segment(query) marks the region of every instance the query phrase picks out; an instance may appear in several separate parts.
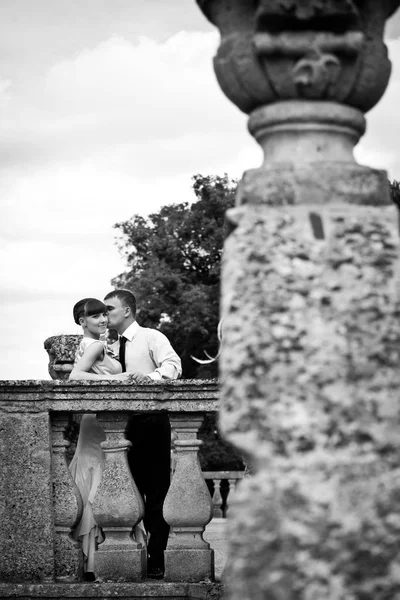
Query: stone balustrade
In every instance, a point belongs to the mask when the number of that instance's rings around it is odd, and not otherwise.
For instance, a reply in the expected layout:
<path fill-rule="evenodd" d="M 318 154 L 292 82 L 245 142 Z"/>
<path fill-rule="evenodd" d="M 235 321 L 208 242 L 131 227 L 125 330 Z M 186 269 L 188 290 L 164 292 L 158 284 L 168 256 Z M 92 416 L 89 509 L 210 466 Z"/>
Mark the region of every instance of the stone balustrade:
<path fill-rule="evenodd" d="M 213 507 L 213 518 L 226 518 L 229 510 L 230 496 L 235 489 L 237 484 L 244 476 L 244 471 L 224 471 L 203 471 L 203 476 L 207 483 L 212 497 Z"/>
<path fill-rule="evenodd" d="M 102 585 L 110 584 L 121 585 L 144 583 L 146 575 L 146 554 L 144 548 L 130 538 L 131 528 L 143 517 L 143 503 L 128 468 L 126 454 L 129 442 L 124 438 L 124 427 L 130 412 L 168 411 L 175 434 L 176 463 L 169 492 L 164 505 L 164 515 L 172 530 L 166 554 L 165 582 L 171 582 L 177 598 L 176 584 L 181 581 L 186 584 L 213 580 L 213 551 L 203 537 L 204 528 L 213 516 L 213 504 L 196 455 L 201 441 L 196 438 L 204 413 L 216 411 L 218 407 L 218 385 L 216 381 L 185 381 L 155 382 L 140 386 L 117 382 L 75 382 L 58 380 L 54 381 L 0 381 L 0 429 L 1 433 L 0 502 L 2 521 L 0 528 L 0 596 L 40 597 L 38 585 L 44 598 L 49 585 L 64 585 L 62 595 L 81 580 L 81 549 L 69 537 L 70 528 L 81 518 L 82 500 L 68 469 L 67 450 L 69 445 L 68 434 L 74 414 L 96 413 L 107 437 L 102 444 L 106 455 L 106 464 L 93 507 L 95 517 L 105 532 L 106 539 L 96 554 L 96 573 Z"/>

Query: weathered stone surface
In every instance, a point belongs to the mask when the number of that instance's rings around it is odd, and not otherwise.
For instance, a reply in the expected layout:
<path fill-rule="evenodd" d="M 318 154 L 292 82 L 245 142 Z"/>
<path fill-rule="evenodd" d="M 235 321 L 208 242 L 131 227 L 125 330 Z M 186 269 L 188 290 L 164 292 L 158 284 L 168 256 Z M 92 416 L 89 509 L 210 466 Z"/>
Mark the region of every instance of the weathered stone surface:
<path fill-rule="evenodd" d="M 76 525 L 82 516 L 83 508 L 83 502 L 78 488 L 68 468 L 66 457 L 66 450 L 71 443 L 65 438 L 65 434 L 72 415 L 67 413 L 54 413 L 51 420 L 52 436 L 52 466 L 53 488 L 54 513 L 55 523 L 61 526 L 72 527 Z"/>
<path fill-rule="evenodd" d="M 137 543 L 130 538 L 132 527 L 114 527 L 104 526 L 105 541 L 99 547 L 95 555 L 95 571 L 99 580 L 103 582 L 130 582 L 145 580 L 147 561 L 146 551 L 142 544 Z"/>
<path fill-rule="evenodd" d="M 321 210 L 317 205 L 235 209 L 238 225 L 227 241 L 224 270 L 222 311 L 225 318 L 221 364 L 222 388 L 221 427 L 226 436 L 250 458 L 255 475 L 240 485 L 230 513 L 230 547 L 225 574 L 230 599 L 267 597 L 302 598 L 362 598 L 366 600 L 394 596 L 399 584 L 397 532 L 400 490 L 399 465 L 400 313 L 398 289 L 398 218 L 396 208 L 332 204 Z M 316 240 L 309 214 L 320 214 L 324 238 Z"/>
<path fill-rule="evenodd" d="M 127 451 L 131 444 L 124 436 L 125 428 L 129 416 L 125 413 L 107 413 L 101 412 L 96 415 L 106 435 L 106 440 L 100 444 L 105 454 L 105 463 L 100 484 L 93 502 L 93 513 L 96 520 L 103 529 L 105 536 L 105 541 L 100 546 L 95 555 L 95 571 L 102 579 L 116 581 L 139 581 L 145 577 L 146 569 L 146 551 L 142 544 L 138 544 L 130 538 L 131 529 L 144 517 L 144 503 L 130 472 L 127 457 Z"/>
<path fill-rule="evenodd" d="M 214 551 L 191 548 L 178 548 L 169 550 L 168 547 L 165 553 L 165 581 L 194 582 L 212 580 L 214 579 Z"/>
<path fill-rule="evenodd" d="M 67 380 L 72 369 L 75 357 L 75 353 L 81 339 L 82 339 L 82 335 L 78 335 L 62 334 L 63 335 L 52 336 L 46 339 L 44 343 L 44 349 L 48 352 L 50 361 L 48 368 L 50 376 L 55 379 Z"/>
<path fill-rule="evenodd" d="M 97 598 L 101 599 L 116 598 L 123 600 L 132 600 L 142 598 L 151 598 L 155 600 L 206 600 L 210 599 L 217 600 L 221 597 L 222 588 L 221 584 L 203 583 L 177 583 L 155 582 L 149 580 L 143 583 L 128 583 L 60 584 L 62 583 L 35 585 L 0 584 L 0 598 L 17 598 L 21 600 L 30 600 L 34 598 L 45 598 L 49 600 L 61 600 L 65 598 L 72 598 L 76 600 L 82 600 L 88 598 Z"/>
<path fill-rule="evenodd" d="M 106 411 L 116 412 L 123 411 L 147 412 L 165 410 L 172 412 L 212 412 L 218 410 L 218 382 L 214 380 L 194 380 L 155 382 L 143 385 L 134 385 L 121 382 L 111 382 L 103 381 L 97 382 L 59 381 L 29 381 L 17 380 L 15 381 L 0 381 L 0 410 L 7 412 L 26 412 L 57 411 L 79 413 Z"/>
<path fill-rule="evenodd" d="M 291 163 L 300 164 L 324 161 L 345 163 L 354 162 L 353 153 L 353 148 L 365 132 L 366 122 L 363 114 L 360 110 L 333 102 L 319 101 L 317 112 L 315 102 L 302 100 L 291 100 L 278 102 L 260 107 L 252 112 L 248 122 L 248 129 L 264 150 L 264 167 L 274 163 L 287 163 L 289 158 Z"/>
<path fill-rule="evenodd" d="M 47 580 L 54 578 L 53 521 L 50 436 L 48 412 L 17 414 L 6 414 L 0 411 L 0 505 L 1 509 L 0 536 L 0 581 L 18 582 Z"/>
<path fill-rule="evenodd" d="M 199 440 L 188 440 L 184 441 L 178 440 L 175 442 L 177 453 L 176 466 L 170 488 L 164 506 L 164 515 L 167 522 L 175 527 L 181 527 L 184 525 L 188 527 L 203 527 L 212 519 L 212 503 L 209 491 L 202 475 L 200 464 L 197 455 L 198 448 L 202 442 Z"/>
<path fill-rule="evenodd" d="M 387 175 L 383 170 L 371 169 L 355 164 L 351 165 L 342 162 L 332 163 L 321 161 L 317 163 L 295 165 L 291 164 L 283 165 L 270 164 L 261 169 L 252 169 L 245 172 L 238 190 L 238 204 L 262 204 L 274 206 L 305 204 L 326 205 L 333 199 L 337 202 L 347 202 L 355 204 L 386 205 L 391 204 L 387 179 Z M 230 218 L 235 226 L 234 212 Z"/>
<path fill-rule="evenodd" d="M 244 112 L 249 113 L 258 107 L 273 102 L 298 98 L 333 101 L 356 107 L 365 112 L 373 107 L 383 94 L 390 76 L 391 66 L 382 38 L 385 21 L 399 5 L 398 0 L 356 2 L 351 0 L 322 2 L 318 0 L 298 1 L 276 1 L 266 0 L 255 3 L 238 0 L 196 0 L 209 20 L 217 26 L 221 33 L 221 43 L 214 61 L 214 68 L 221 88 L 230 100 Z"/>
<path fill-rule="evenodd" d="M 237 204 L 266 204 L 272 206 L 280 206 L 288 204 L 325 204 L 335 202 L 358 204 L 387 205 L 391 204 L 386 172 L 358 165 L 353 157 L 353 149 L 366 129 L 364 115 L 357 109 L 331 102 L 318 102 L 318 111 L 313 101 L 295 100 L 276 103 L 259 108 L 252 113 L 249 120 L 249 130 L 263 149 L 264 161 L 260 168 L 246 171 L 238 189 Z"/>
<path fill-rule="evenodd" d="M 82 516 L 83 504 L 80 492 L 72 477 L 67 465 L 66 450 L 71 443 L 64 437 L 71 416 L 67 413 L 57 413 L 52 415 L 52 470 L 53 492 L 54 536 L 54 546 L 55 578 L 64 578 L 75 579 L 80 576 L 82 569 L 82 555 L 80 544 L 75 542 L 70 537 L 71 528 L 75 526 Z"/>
<path fill-rule="evenodd" d="M 144 516 L 144 505 L 130 472 L 127 459 L 127 451 L 131 444 L 124 436 L 125 428 L 128 417 L 127 413 L 110 413 L 98 412 L 97 417 L 106 435 L 106 440 L 100 444 L 105 454 L 105 463 L 100 483 L 93 504 L 93 511 L 100 524 L 105 526 L 116 527 L 120 526 L 124 527 L 136 525 Z"/>
<path fill-rule="evenodd" d="M 74 542 L 70 537 L 71 528 L 67 527 L 55 526 L 54 537 L 54 554 L 55 570 L 54 575 L 56 581 L 80 581 L 83 574 L 83 557 L 80 542 Z"/>
<path fill-rule="evenodd" d="M 165 556 L 165 579 L 171 581 L 200 581 L 214 578 L 214 554 L 209 545 L 203 538 L 205 527 L 212 519 L 213 509 L 212 500 L 202 474 L 198 456 L 198 449 L 202 442 L 196 438 L 204 416 L 197 414 L 193 415 L 177 415 L 170 417 L 171 427 L 175 434 L 174 444 L 176 452 L 176 464 L 171 484 L 164 503 L 163 514 L 166 521 L 171 527 L 171 531 Z"/>

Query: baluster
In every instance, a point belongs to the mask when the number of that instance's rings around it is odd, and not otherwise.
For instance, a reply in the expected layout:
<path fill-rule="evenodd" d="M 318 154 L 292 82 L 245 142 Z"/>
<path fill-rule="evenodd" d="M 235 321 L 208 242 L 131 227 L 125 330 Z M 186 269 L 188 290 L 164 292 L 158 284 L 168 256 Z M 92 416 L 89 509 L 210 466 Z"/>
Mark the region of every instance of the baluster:
<path fill-rule="evenodd" d="M 223 518 L 222 503 L 222 499 L 221 492 L 220 488 L 222 479 L 217 478 L 213 479 L 214 490 L 212 498 L 213 504 L 213 518 Z"/>
<path fill-rule="evenodd" d="M 103 413 L 98 413 L 97 417 L 106 434 L 106 440 L 100 444 L 105 453 L 105 465 L 100 485 L 93 503 L 93 512 L 97 522 L 102 528 L 105 535 L 105 541 L 99 546 L 95 556 L 95 572 L 101 579 L 115 581 L 138 581 L 144 579 L 146 575 L 146 550 L 143 544 L 135 541 L 131 534 L 133 527 L 144 517 L 144 504 L 129 469 L 127 458 L 127 451 L 131 444 L 124 436 L 127 417 L 127 413 Z"/>
<path fill-rule="evenodd" d="M 82 571 L 82 555 L 80 542 L 75 542 L 68 536 L 71 530 L 79 521 L 82 515 L 83 504 L 80 492 L 69 471 L 66 456 L 66 449 L 70 446 L 70 442 L 63 437 L 72 415 L 63 412 L 52 414 L 52 468 L 53 490 L 54 523 L 55 527 L 54 546 L 55 574 L 56 578 L 79 578 Z"/>
<path fill-rule="evenodd" d="M 170 417 L 171 426 L 176 432 L 175 446 L 176 450 L 176 465 L 171 485 L 164 503 L 163 513 L 166 521 L 171 526 L 171 530 L 167 548 L 165 552 L 165 579 L 171 581 L 186 581 L 191 582 L 214 578 L 214 552 L 203 538 L 205 527 L 211 520 L 213 512 L 212 500 L 202 473 L 198 457 L 198 449 L 202 442 L 196 436 L 203 419 L 203 415 L 197 414 L 178 414 Z"/>
<path fill-rule="evenodd" d="M 239 479 L 233 478 L 229 478 L 228 481 L 228 489 L 225 506 L 225 518 L 226 516 L 227 518 L 230 505 L 230 500 L 233 496 L 231 495 L 234 491 L 236 487 L 238 480 Z M 228 504 L 228 500 L 229 498 L 229 502 Z"/>

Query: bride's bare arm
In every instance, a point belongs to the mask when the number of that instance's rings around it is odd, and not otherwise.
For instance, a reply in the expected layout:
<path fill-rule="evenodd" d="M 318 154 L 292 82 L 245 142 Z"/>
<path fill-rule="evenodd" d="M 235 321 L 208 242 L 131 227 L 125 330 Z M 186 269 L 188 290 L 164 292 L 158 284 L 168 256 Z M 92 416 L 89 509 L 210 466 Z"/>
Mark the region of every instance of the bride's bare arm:
<path fill-rule="evenodd" d="M 103 354 L 104 348 L 103 344 L 99 341 L 91 344 L 85 351 L 83 355 L 76 364 L 70 374 L 69 379 L 77 381 L 82 380 L 90 380 L 94 381 L 105 380 L 124 380 L 128 378 L 128 373 L 123 373 L 112 375 L 101 375 L 89 372 L 89 371 L 98 358 Z"/>

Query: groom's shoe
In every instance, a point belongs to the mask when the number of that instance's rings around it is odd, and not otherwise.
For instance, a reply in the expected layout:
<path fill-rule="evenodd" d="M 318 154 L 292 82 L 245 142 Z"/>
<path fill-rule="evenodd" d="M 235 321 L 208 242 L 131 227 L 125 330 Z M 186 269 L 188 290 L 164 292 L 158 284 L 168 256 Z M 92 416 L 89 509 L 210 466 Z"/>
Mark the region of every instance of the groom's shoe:
<path fill-rule="evenodd" d="M 148 555 L 147 568 L 147 577 L 153 579 L 162 579 L 164 576 L 164 571 L 163 564 L 160 564 L 160 561 L 153 561 L 151 557 L 149 556 Z"/>
<path fill-rule="evenodd" d="M 88 582 L 94 582 L 96 579 L 94 572 L 86 571 L 83 575 L 83 581 Z"/>
<path fill-rule="evenodd" d="M 164 573 L 162 569 L 158 567 L 154 567 L 154 566 L 149 568 L 147 574 L 148 578 L 155 579 L 161 579 L 164 577 Z"/>

